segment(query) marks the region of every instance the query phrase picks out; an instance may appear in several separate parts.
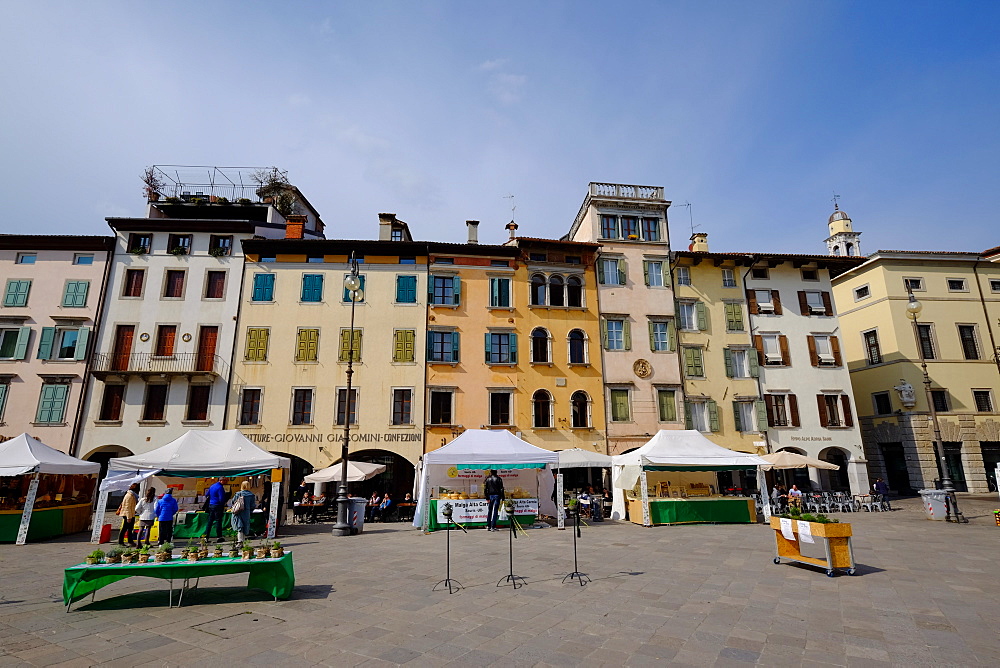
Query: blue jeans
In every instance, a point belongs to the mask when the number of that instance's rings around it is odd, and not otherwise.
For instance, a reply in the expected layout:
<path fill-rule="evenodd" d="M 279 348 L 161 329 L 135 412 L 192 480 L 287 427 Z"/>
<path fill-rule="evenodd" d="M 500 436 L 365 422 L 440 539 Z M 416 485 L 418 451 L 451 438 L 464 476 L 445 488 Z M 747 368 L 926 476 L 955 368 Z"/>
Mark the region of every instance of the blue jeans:
<path fill-rule="evenodd" d="M 497 521 L 501 499 L 500 495 L 490 495 L 488 498 L 487 523 L 487 528 L 496 528 Z"/>

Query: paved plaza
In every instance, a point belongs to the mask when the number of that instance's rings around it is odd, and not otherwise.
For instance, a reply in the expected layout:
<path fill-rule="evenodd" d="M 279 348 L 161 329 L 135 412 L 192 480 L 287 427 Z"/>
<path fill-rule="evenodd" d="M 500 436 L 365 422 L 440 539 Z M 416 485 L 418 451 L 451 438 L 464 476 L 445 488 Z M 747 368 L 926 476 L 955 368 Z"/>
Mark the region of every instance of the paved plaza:
<path fill-rule="evenodd" d="M 646 529 L 631 524 L 607 522 L 582 529 L 579 566 L 594 580 L 583 587 L 561 581 L 572 568 L 572 533 L 551 528 L 530 530 L 515 542 L 514 572 L 527 578 L 525 587 L 495 586 L 508 571 L 508 534 L 479 531 L 452 534 L 452 573 L 466 588 L 454 594 L 430 590 L 444 575 L 445 533 L 425 535 L 402 524 L 370 524 L 361 537 L 332 538 L 327 525 L 292 526 L 284 542 L 294 553 L 297 587 L 291 601 L 273 602 L 264 593 L 245 590 L 246 574 L 206 578 L 180 609 L 167 609 L 166 581 L 136 577 L 110 585 L 65 613 L 61 601 L 62 568 L 78 562 L 90 549 L 86 534 L 19 547 L 0 545 L 0 665 L 71 666 L 107 665 L 436 666 L 750 665 L 1000 665 L 1000 569 L 997 565 L 1000 532 L 990 511 L 1000 506 L 994 495 L 964 501 L 971 523 L 963 526 L 925 520 L 917 499 L 899 500 L 896 512 L 837 515 L 853 523 L 858 575 L 829 578 L 813 567 L 773 563 L 774 533 L 763 525 L 676 526 Z"/>

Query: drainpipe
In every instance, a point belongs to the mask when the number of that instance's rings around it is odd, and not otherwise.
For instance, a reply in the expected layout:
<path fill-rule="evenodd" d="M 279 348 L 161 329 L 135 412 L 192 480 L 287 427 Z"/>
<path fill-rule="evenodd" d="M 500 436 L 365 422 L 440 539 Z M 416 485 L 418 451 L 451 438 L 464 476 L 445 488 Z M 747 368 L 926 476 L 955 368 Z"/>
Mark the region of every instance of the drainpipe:
<path fill-rule="evenodd" d="M 235 322 L 233 330 L 231 353 L 229 359 L 229 370 L 226 387 L 227 387 L 227 398 L 224 409 L 222 428 L 225 429 L 228 422 L 228 416 L 233 400 L 231 394 L 233 389 L 232 384 L 234 373 L 233 363 L 235 360 L 236 346 L 239 334 L 240 317 L 245 284 L 246 266 L 245 268 L 246 256 L 243 252 L 242 257 L 243 261 L 240 265 L 241 274 L 240 279 L 240 287 L 237 298 L 237 306 L 236 313 L 234 317 Z M 235 248 L 235 240 L 233 245 Z"/>
<path fill-rule="evenodd" d="M 997 348 L 996 342 L 985 300 L 978 272 L 978 266 L 982 261 L 982 255 L 974 262 L 973 270 L 981 304 L 991 344 L 992 356 L 1000 374 L 1000 352 Z"/>

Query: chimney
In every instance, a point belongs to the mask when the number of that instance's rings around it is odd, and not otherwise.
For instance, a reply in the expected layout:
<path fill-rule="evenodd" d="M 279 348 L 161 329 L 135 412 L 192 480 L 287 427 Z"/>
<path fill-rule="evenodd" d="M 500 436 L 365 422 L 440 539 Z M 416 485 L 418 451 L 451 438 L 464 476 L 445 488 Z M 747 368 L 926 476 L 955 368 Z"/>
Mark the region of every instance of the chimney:
<path fill-rule="evenodd" d="M 379 213 L 379 241 L 386 241 L 391 240 L 391 236 L 393 225 L 396 221 L 396 214 L 392 213 Z"/>
<path fill-rule="evenodd" d="M 709 252 L 709 248 L 707 239 L 708 235 L 707 233 L 695 233 L 690 237 L 691 243 L 688 250 L 695 252 L 702 252 L 706 253 Z"/>
<path fill-rule="evenodd" d="M 286 239 L 303 239 L 305 227 L 307 219 L 306 215 L 292 214 L 285 217 L 286 221 Z"/>
<path fill-rule="evenodd" d="M 513 220 L 505 226 L 509 233 L 509 239 L 514 240 L 516 235 L 516 231 L 518 228 L 518 226 Z"/>
<path fill-rule="evenodd" d="M 468 231 L 468 239 L 467 243 L 472 244 L 478 244 L 478 227 L 481 221 L 473 220 L 467 220 L 466 223 Z"/>

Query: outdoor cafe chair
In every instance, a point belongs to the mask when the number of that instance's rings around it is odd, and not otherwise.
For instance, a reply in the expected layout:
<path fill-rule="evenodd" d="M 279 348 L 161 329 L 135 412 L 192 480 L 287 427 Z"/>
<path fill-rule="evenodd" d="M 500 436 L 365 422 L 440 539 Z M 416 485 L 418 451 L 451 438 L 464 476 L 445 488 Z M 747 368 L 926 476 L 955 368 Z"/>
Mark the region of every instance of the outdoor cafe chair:
<path fill-rule="evenodd" d="M 881 504 L 876 499 L 874 495 L 868 494 L 863 495 L 858 495 L 857 498 L 861 508 L 868 512 L 882 512 Z"/>

